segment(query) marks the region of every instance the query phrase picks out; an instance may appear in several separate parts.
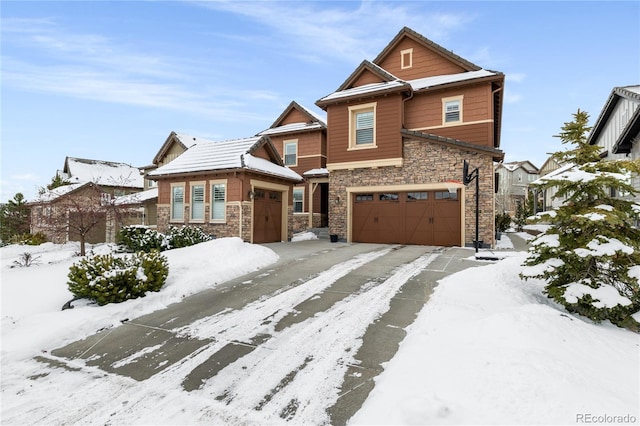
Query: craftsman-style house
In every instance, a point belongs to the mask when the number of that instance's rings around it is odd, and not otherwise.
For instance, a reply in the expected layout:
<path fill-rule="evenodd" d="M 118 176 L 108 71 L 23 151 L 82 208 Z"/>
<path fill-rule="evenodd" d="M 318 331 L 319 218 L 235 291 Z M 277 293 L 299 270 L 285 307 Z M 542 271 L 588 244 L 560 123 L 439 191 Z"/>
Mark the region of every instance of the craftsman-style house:
<path fill-rule="evenodd" d="M 494 166 L 498 181 L 498 190 L 496 194 L 496 207 L 497 213 L 507 213 L 514 218 L 517 211 L 518 205 L 524 206 L 529 194 L 529 186 L 539 178 L 540 172 L 538 168 L 529 161 L 525 160 L 523 161 L 515 161 L 507 163 L 498 163 Z"/>
<path fill-rule="evenodd" d="M 462 185 L 463 162 L 468 161 L 472 170 L 477 168 L 479 172 L 479 240 L 490 246 L 494 240 L 494 175 L 493 162 L 502 160 L 503 152 L 499 149 L 504 78 L 503 73 L 484 69 L 447 50 L 408 28 L 403 28 L 373 61 L 366 60 L 332 93 L 318 100 L 315 104 L 327 112 L 327 165 L 329 181 L 329 232 L 347 241 L 436 245 L 472 245 L 475 235 L 475 185 Z"/>
<path fill-rule="evenodd" d="M 239 237 L 246 241 L 257 243 L 286 241 L 292 237 L 293 198 L 293 185 L 302 181 L 302 177 L 284 165 L 281 157 L 268 135 L 242 139 L 216 142 L 198 138 L 193 138 L 194 144 L 176 158 L 148 173 L 147 178 L 158 181 L 157 228 L 163 233 L 169 226 L 193 225 L 216 237 Z"/>
<path fill-rule="evenodd" d="M 289 105 L 270 127 L 257 135 L 268 135 L 281 157 L 284 165 L 305 178 L 303 182 L 297 183 L 293 188 L 293 232 L 299 232 L 311 228 L 326 227 L 328 223 L 328 172 L 326 168 L 326 124 L 324 119 L 293 100 Z"/>

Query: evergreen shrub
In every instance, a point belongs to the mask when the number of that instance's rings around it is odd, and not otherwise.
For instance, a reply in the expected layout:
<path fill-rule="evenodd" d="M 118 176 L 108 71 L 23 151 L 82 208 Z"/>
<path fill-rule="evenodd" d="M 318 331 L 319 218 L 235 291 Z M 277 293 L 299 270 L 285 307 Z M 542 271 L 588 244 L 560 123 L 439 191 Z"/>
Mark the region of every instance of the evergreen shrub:
<path fill-rule="evenodd" d="M 149 291 L 159 291 L 165 283 L 169 269 L 167 259 L 156 250 L 149 253 L 140 252 L 126 257 L 115 257 L 111 254 L 101 255 L 85 258 L 72 265 L 68 277 L 68 288 L 75 297 L 89 299 L 103 305 L 110 303 L 119 303 L 129 299 L 143 297 Z"/>
<path fill-rule="evenodd" d="M 121 227 L 117 239 L 119 244 L 131 252 L 139 252 L 137 251 L 150 252 L 153 250 L 162 251 L 169 248 L 169 239 L 163 234 L 144 226 L 136 225 Z"/>
<path fill-rule="evenodd" d="M 213 238 L 200 229 L 201 228 L 184 226 L 179 228 L 173 226 L 169 228 L 169 240 L 170 248 L 179 248 L 191 246 L 203 242 L 209 241 Z"/>

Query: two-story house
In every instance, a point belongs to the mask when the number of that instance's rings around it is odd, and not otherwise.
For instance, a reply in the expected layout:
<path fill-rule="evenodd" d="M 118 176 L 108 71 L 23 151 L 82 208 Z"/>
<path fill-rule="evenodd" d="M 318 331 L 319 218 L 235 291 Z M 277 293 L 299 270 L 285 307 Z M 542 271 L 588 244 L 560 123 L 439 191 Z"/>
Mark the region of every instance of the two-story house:
<path fill-rule="evenodd" d="M 496 196 L 496 209 L 498 213 L 507 213 L 514 217 L 519 204 L 524 206 L 525 201 L 529 195 L 528 192 L 530 184 L 538 179 L 539 175 L 539 169 L 529 161 L 516 161 L 507 163 L 497 163 L 495 167 L 495 172 L 498 176 L 498 190 Z"/>
<path fill-rule="evenodd" d="M 43 232 L 50 241 L 58 243 L 81 240 L 79 234 L 88 229 L 88 233 L 84 237 L 86 242 L 97 243 L 114 240 L 115 232 L 112 203 L 114 198 L 140 192 L 143 187 L 142 177 L 138 168 L 122 163 L 71 157 L 66 157 L 63 168 L 56 173 L 68 184 L 42 193 L 36 198 L 28 203 L 31 208 L 31 233 Z"/>
<path fill-rule="evenodd" d="M 326 150 L 326 123 L 324 118 L 293 100 L 269 128 L 257 134 L 269 136 L 273 144 L 282 158 L 284 165 L 306 179 L 293 187 L 293 221 L 292 228 L 295 233 L 311 228 L 326 227 L 328 223 L 328 172 L 326 168 L 327 155 Z"/>
<path fill-rule="evenodd" d="M 329 232 L 349 241 L 362 242 L 442 245 L 472 245 L 475 235 L 475 185 L 462 185 L 463 162 L 468 161 L 472 170 L 477 168 L 479 172 L 479 240 L 490 246 L 494 241 L 494 177 L 493 162 L 503 160 L 503 152 L 499 150 L 504 74 L 482 68 L 445 49 L 409 28 L 403 28 L 373 61 L 364 60 L 336 91 L 318 100 L 315 104 L 327 112 L 327 168 L 329 172 Z"/>

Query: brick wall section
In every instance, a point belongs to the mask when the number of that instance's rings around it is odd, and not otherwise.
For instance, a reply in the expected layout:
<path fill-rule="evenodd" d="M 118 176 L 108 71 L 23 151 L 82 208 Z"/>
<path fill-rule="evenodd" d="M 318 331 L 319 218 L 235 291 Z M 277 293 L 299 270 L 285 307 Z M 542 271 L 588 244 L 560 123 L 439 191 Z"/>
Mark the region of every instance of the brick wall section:
<path fill-rule="evenodd" d="M 294 214 L 292 219 L 293 225 L 292 229 L 294 233 L 297 233 L 305 231 L 309 228 L 309 220 L 308 213 L 301 214 L 299 213 Z M 317 228 L 321 226 L 322 219 L 322 215 L 318 213 L 314 213 L 312 221 L 313 225 L 312 227 Z"/>
<path fill-rule="evenodd" d="M 493 162 L 491 157 L 438 144 L 414 140 L 404 140 L 404 167 L 385 167 L 374 169 L 334 170 L 330 172 L 329 199 L 329 234 L 337 234 L 340 239 L 347 237 L 347 208 L 348 198 L 346 187 L 365 186 L 443 183 L 447 180 L 462 180 L 463 160 L 468 160 L 473 168 L 480 167 L 480 183 L 481 195 L 480 202 L 479 239 L 489 244 L 494 244 L 494 225 Z M 475 182 L 472 182 L 465 190 L 465 243 L 472 244 L 475 237 Z"/>

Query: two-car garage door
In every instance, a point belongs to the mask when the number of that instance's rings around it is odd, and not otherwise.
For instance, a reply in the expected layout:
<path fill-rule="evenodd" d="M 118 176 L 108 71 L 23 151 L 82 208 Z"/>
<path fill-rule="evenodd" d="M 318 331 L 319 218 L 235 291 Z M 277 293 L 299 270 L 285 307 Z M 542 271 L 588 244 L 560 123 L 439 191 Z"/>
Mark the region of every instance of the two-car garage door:
<path fill-rule="evenodd" d="M 352 241 L 357 242 L 405 244 L 449 246 L 456 246 L 461 244 L 461 216 L 460 189 L 454 192 L 436 190 L 407 192 L 378 192 L 353 194 L 352 217 Z"/>

